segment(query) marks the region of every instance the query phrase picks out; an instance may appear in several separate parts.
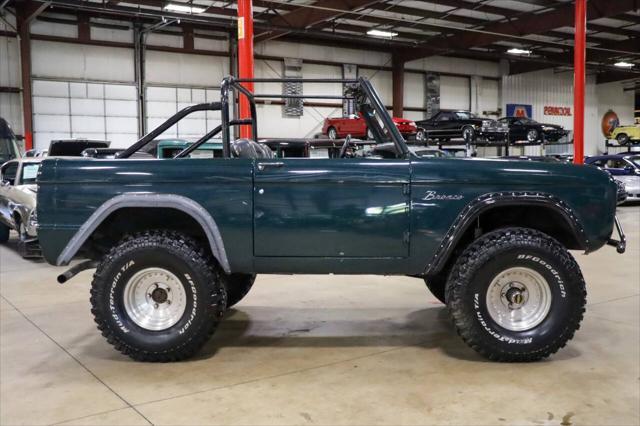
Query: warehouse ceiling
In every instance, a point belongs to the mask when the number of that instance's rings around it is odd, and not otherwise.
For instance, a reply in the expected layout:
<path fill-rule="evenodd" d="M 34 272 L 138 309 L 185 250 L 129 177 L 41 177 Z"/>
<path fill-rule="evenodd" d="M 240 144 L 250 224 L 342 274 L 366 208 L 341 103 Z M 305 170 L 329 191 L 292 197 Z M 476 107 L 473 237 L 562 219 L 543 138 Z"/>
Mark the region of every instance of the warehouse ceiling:
<path fill-rule="evenodd" d="M 574 2 L 570 0 L 442 0 L 424 1 L 402 0 L 373 1 L 369 0 L 254 0 L 255 42 L 260 43 L 269 40 L 293 40 L 311 43 L 390 51 L 399 61 L 409 61 L 437 55 L 509 62 L 511 74 L 549 68 L 567 71 L 573 64 L 573 48 Z M 229 31 L 236 26 L 236 1 L 183 0 L 107 0 L 1 1 L 9 6 L 20 3 L 38 13 L 53 11 L 88 15 L 90 20 L 108 17 L 152 24 L 163 19 L 176 18 L 170 25 Z M 588 0 L 587 65 L 600 82 L 640 77 L 640 0 Z M 170 4 L 194 7 L 192 13 L 170 11 L 165 7 Z M 628 70 L 613 65 L 619 61 L 636 65 Z M 529 52 L 517 55 L 506 52 L 514 47 Z M 369 35 L 372 29 L 385 36 Z"/>

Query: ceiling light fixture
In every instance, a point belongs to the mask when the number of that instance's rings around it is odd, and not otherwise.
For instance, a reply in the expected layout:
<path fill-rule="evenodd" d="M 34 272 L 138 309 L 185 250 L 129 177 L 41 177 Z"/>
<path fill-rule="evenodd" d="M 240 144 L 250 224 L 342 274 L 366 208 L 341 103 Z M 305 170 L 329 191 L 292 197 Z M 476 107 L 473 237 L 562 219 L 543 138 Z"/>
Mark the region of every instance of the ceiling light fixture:
<path fill-rule="evenodd" d="M 636 65 L 633 63 L 631 63 L 623 61 L 619 61 L 614 64 L 614 66 L 622 68 L 632 68 Z"/>
<path fill-rule="evenodd" d="M 518 48 L 509 48 L 511 49 L 507 50 L 507 53 L 517 55 L 529 55 L 532 53 L 531 50 L 522 49 Z"/>
<path fill-rule="evenodd" d="M 164 10 L 177 12 L 184 13 L 201 13 L 205 11 L 204 7 L 193 6 L 184 4 L 169 3 L 164 6 Z"/>
<path fill-rule="evenodd" d="M 398 36 L 398 33 L 394 32 L 375 29 L 372 29 L 367 31 L 367 35 L 379 37 L 390 38 L 394 38 L 392 37 Z"/>

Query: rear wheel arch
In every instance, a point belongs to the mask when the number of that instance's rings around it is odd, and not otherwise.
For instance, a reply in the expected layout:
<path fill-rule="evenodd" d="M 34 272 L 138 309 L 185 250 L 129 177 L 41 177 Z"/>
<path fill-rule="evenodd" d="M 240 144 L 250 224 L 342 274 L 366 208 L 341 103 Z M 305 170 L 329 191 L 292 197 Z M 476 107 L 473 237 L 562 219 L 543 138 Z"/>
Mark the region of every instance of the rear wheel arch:
<path fill-rule="evenodd" d="M 227 273 L 231 272 L 223 241 L 218 227 L 215 221 L 211 216 L 200 204 L 188 198 L 173 194 L 160 194 L 138 195 L 125 194 L 114 197 L 102 204 L 84 223 L 68 243 L 58 257 L 56 265 L 66 265 L 82 249 L 91 249 L 98 246 L 97 242 L 99 237 L 104 234 L 111 236 L 115 243 L 128 234 L 153 229 L 164 229 L 184 232 L 201 241 L 205 247 L 209 248 L 212 256 L 216 259 L 222 269 Z M 167 213 L 163 217 L 157 213 Z M 148 222 L 150 218 L 156 221 Z M 125 227 L 119 226 L 125 222 Z"/>
<path fill-rule="evenodd" d="M 537 230 L 555 239 L 568 249 L 587 250 L 589 242 L 580 221 L 569 206 L 558 198 L 548 194 L 521 192 L 517 193 L 500 193 L 486 194 L 477 198 L 467 205 L 448 230 L 439 249 L 426 266 L 424 274 L 433 276 L 447 273 L 458 254 L 479 237 L 500 228 L 517 226 Z"/>

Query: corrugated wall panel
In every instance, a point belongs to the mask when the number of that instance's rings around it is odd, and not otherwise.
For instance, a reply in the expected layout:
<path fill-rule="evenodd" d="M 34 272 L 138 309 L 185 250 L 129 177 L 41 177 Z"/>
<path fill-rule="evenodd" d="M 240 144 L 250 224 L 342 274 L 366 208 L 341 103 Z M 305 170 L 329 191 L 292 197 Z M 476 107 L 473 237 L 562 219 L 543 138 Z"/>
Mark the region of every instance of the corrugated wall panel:
<path fill-rule="evenodd" d="M 512 103 L 532 105 L 532 118 L 540 122 L 561 125 L 569 130 L 573 130 L 573 74 L 569 72 L 563 73 L 555 73 L 552 69 L 534 72 L 507 76 L 503 77 L 503 108 L 506 113 L 506 104 Z M 588 76 L 586 85 L 585 116 L 585 154 L 594 155 L 597 151 L 598 142 L 602 139 L 599 128 L 600 120 L 598 113 L 598 106 L 595 88 L 595 76 Z M 571 116 L 553 115 L 545 114 L 545 106 L 560 107 L 567 107 L 571 109 Z"/>

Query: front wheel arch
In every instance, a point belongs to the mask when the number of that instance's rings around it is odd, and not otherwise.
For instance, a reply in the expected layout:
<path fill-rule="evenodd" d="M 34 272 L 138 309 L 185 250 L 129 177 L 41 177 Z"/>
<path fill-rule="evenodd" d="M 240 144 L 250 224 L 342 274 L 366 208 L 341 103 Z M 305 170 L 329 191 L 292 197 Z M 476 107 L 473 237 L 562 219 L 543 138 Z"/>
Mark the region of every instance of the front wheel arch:
<path fill-rule="evenodd" d="M 507 194 L 486 194 L 477 198 L 469 204 L 465 210 L 452 225 L 443 239 L 443 245 L 436 253 L 426 266 L 424 274 L 436 274 L 450 267 L 458 254 L 479 237 L 500 228 L 511 227 L 515 226 L 532 229 L 543 233 L 555 239 L 568 249 L 584 250 L 588 249 L 587 239 L 582 225 L 567 205 L 559 199 L 550 195 L 535 193 L 511 193 Z M 541 220 L 542 216 L 548 220 Z"/>

